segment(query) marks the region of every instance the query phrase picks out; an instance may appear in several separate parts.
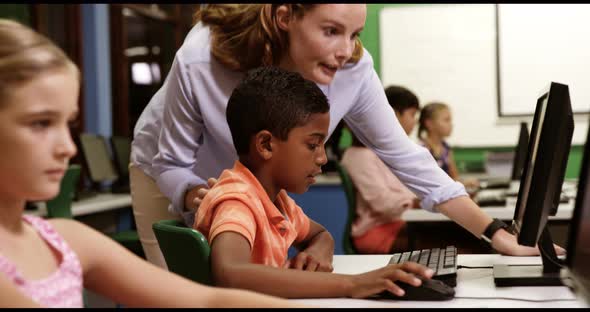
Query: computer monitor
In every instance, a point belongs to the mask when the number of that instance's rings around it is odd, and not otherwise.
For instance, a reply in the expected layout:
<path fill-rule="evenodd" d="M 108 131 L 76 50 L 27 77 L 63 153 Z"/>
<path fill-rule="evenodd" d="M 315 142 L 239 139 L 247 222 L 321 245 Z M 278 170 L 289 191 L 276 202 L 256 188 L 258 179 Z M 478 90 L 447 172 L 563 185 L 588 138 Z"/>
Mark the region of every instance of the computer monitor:
<path fill-rule="evenodd" d="M 110 140 L 114 158 L 115 162 L 115 167 L 117 171 L 119 177 L 111 186 L 111 192 L 116 193 L 130 193 L 130 186 L 129 171 L 128 167 L 130 162 L 131 141 L 128 137 L 118 136 L 112 136 Z"/>
<path fill-rule="evenodd" d="M 130 161 L 131 141 L 128 137 L 120 136 L 111 136 L 110 140 L 114 158 L 115 160 L 115 166 L 117 170 L 118 174 L 121 179 L 128 180 L 129 172 L 128 168 Z"/>
<path fill-rule="evenodd" d="M 514 155 L 512 171 L 511 176 L 511 180 L 516 181 L 520 180 L 523 168 L 526 161 L 527 151 L 528 148 L 529 134 L 526 122 L 521 122 L 520 127 L 519 138 L 517 143 L 516 150 Z"/>
<path fill-rule="evenodd" d="M 563 271 L 564 283 L 572 287 L 578 296 L 585 300 L 588 305 L 590 305 L 590 207 L 590 128 L 589 126 L 587 138 L 584 149 L 576 199 L 568 237 L 566 267 Z"/>
<path fill-rule="evenodd" d="M 512 225 L 519 244 L 533 247 L 537 244 L 544 265 L 529 266 L 516 265 L 494 265 L 494 280 L 497 286 L 529 286 L 562 285 L 559 273 L 562 265 L 555 252 L 552 239 L 546 226 L 549 215 L 555 215 L 558 206 L 573 134 L 574 124 L 568 86 L 552 82 L 547 90 L 538 99 L 534 116 L 525 164 L 520 184 Z"/>
<path fill-rule="evenodd" d="M 84 161 L 86 170 L 92 183 L 93 183 L 93 188 L 101 189 L 102 185 L 111 183 L 117 180 L 118 178 L 113 162 L 108 150 L 107 144 L 102 136 L 88 133 L 82 133 L 79 137 L 81 151 Z"/>

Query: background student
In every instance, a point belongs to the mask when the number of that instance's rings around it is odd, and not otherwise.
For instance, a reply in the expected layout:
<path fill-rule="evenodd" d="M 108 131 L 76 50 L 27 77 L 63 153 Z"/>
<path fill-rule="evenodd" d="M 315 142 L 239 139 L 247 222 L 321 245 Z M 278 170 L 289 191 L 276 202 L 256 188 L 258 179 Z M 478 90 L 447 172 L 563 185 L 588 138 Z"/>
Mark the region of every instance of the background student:
<path fill-rule="evenodd" d="M 40 201 L 52 198 L 58 194 L 61 180 L 71 158 L 77 152 L 67 124 L 77 118 L 80 74 L 77 68 L 58 47 L 45 37 L 18 23 L 0 19 L 0 146 L 6 147 L 0 155 L 0 307 L 83 307 L 83 289 L 86 288 L 127 306 L 136 307 L 284 307 L 295 306 L 292 302 L 246 291 L 215 288 L 197 284 L 153 265 L 136 256 L 106 236 L 75 220 L 59 219 L 47 220 L 23 213 L 26 200 Z"/>
<path fill-rule="evenodd" d="M 208 4 L 198 12 L 196 24 L 177 53 L 165 82 L 146 107 L 135 127 L 132 146 L 130 176 L 133 209 L 139 235 L 148 260 L 161 266 L 166 266 L 151 227 L 155 221 L 183 215 L 188 226 L 193 223 L 194 212 L 207 188 L 207 178 L 218 177 L 224 169 L 231 168 L 237 158 L 224 114 L 229 96 L 247 70 L 263 65 L 272 65 L 296 72 L 317 84 L 331 102 L 329 135 L 340 120 L 344 119 L 360 141 L 375 152 L 401 181 L 421 199 L 421 207 L 427 210 L 441 212 L 479 238 L 493 220 L 469 198 L 463 185 L 453 180 L 436 165 L 428 151 L 412 142 L 401 127 L 387 101 L 382 84 L 374 69 L 371 56 L 363 47 L 358 37 L 364 26 L 367 14 L 365 4 Z M 511 255 L 538 255 L 538 249 L 518 245 L 514 236 L 503 229 L 492 237 L 492 247 L 501 253 Z M 334 252 L 310 245 L 304 251 L 328 266 Z"/>
<path fill-rule="evenodd" d="M 306 191 L 327 161 L 324 145 L 328 133 L 330 106 L 326 97 L 314 83 L 303 78 L 299 74 L 276 67 L 262 67 L 249 71 L 245 78 L 233 91 L 227 107 L 227 119 L 236 151 L 239 156 L 232 169 L 224 170 L 218 181 L 208 193 L 197 211 L 194 228 L 205 234 L 211 246 L 211 270 L 216 285 L 243 288 L 289 298 L 344 297 L 363 298 L 386 290 L 398 295 L 403 295 L 403 290 L 394 282 L 399 281 L 416 286 L 422 282 L 411 273 L 429 278 L 433 271 L 415 262 L 388 266 L 362 274 L 348 275 L 316 271 L 317 261 L 309 261 L 300 264 L 299 270 L 288 269 L 291 265 L 287 258 L 287 251 L 292 244 L 300 247 L 320 238 L 327 232 L 322 226 L 307 217 L 299 206 L 288 196 L 287 192 L 302 193 Z M 333 249 L 333 244 L 322 247 Z"/>
<path fill-rule="evenodd" d="M 392 85 L 385 88 L 385 92 L 388 103 L 393 108 L 397 118 L 407 135 L 411 134 L 417 122 L 417 115 L 420 111 L 420 107 L 418 97 L 410 90 L 402 86 Z"/>
<path fill-rule="evenodd" d="M 420 206 L 414 193 L 407 189 L 375 153 L 364 145 L 352 132 L 352 145 L 344 151 L 341 164 L 347 171 L 356 189 L 356 218 L 351 225 L 351 237 L 356 250 L 361 253 L 372 254 L 382 254 L 399 252 L 413 249 L 408 240 L 406 222 L 400 219 L 402 213 L 414 206 Z M 420 109 L 418 99 L 415 94 L 406 88 L 399 86 L 390 86 L 384 90 L 389 103 L 394 110 L 396 116 L 405 132 L 409 135 L 412 131 L 416 123 L 416 114 Z"/>
<path fill-rule="evenodd" d="M 447 104 L 439 102 L 432 102 L 424 106 L 420 114 L 419 122 L 418 137 L 422 143 L 430 152 L 435 159 L 438 165 L 453 179 L 459 181 L 460 177 L 453 155 L 450 145 L 444 140 L 451 135 L 453 125 L 451 111 Z M 479 184 L 476 179 L 467 179 L 462 182 L 471 189 L 477 188 Z"/>

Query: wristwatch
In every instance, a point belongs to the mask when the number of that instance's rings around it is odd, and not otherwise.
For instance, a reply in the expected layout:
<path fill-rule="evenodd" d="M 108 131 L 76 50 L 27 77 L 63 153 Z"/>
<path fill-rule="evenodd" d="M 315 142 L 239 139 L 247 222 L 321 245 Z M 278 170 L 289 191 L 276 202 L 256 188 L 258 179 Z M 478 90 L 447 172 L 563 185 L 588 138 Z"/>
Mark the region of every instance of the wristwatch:
<path fill-rule="evenodd" d="M 499 230 L 501 229 L 505 229 L 506 231 L 510 232 L 510 228 L 508 224 L 507 224 L 501 220 L 496 218 L 494 218 L 492 222 L 487 226 L 481 237 L 481 239 L 485 241 L 491 245 L 493 235 Z"/>

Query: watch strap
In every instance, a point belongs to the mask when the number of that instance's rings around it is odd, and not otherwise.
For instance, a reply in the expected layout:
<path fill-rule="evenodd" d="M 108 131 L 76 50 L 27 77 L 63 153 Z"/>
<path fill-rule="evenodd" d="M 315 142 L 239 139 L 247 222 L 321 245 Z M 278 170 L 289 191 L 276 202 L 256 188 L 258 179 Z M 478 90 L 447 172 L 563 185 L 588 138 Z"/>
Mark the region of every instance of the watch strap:
<path fill-rule="evenodd" d="M 481 238 L 483 240 L 490 244 L 491 244 L 492 238 L 495 233 L 500 229 L 504 229 L 508 230 L 509 226 L 504 222 L 500 219 L 494 218 L 492 222 L 487 226 L 482 235 Z"/>

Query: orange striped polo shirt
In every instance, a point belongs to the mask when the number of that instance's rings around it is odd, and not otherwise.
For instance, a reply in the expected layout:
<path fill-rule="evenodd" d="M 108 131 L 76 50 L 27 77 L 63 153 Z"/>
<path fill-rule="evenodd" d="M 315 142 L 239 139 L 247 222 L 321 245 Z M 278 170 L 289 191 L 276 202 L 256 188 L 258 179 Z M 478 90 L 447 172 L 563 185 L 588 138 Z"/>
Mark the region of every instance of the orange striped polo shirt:
<path fill-rule="evenodd" d="M 218 234 L 228 231 L 239 233 L 248 240 L 251 247 L 251 262 L 276 267 L 280 267 L 286 262 L 289 248 L 293 243 L 302 241 L 308 234 L 310 226 L 309 218 L 304 214 L 302 210 L 287 194 L 285 190 L 279 191 L 274 204 L 260 183 L 250 170 L 237 160 L 232 169 L 223 171 L 217 182 L 204 198 L 196 213 L 193 227 L 205 235 L 210 244 Z"/>

